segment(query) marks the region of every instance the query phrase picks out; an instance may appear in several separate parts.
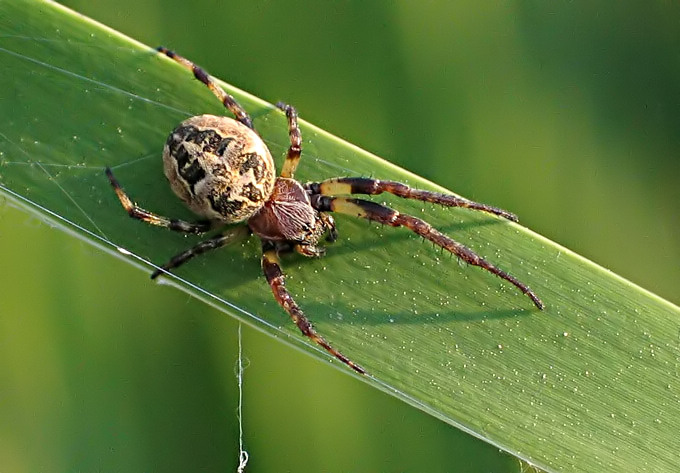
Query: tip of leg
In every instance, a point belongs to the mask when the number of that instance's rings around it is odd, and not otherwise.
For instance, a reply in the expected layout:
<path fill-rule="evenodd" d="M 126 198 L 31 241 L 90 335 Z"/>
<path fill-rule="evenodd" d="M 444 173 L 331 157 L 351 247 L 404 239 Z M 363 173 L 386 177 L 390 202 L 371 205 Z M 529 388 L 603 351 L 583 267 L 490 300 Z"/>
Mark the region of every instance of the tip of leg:
<path fill-rule="evenodd" d="M 326 241 L 330 243 L 333 243 L 337 241 L 338 237 L 338 231 L 334 229 L 331 229 L 326 237 Z"/>
<path fill-rule="evenodd" d="M 159 269 L 157 269 L 151 274 L 150 279 L 154 280 L 155 279 L 162 274 L 162 271 Z"/>
<path fill-rule="evenodd" d="M 119 185 L 111 169 L 107 166 L 105 169 L 105 173 L 107 177 L 111 184 L 114 188 L 119 187 Z"/>
<path fill-rule="evenodd" d="M 515 214 L 508 212 L 504 212 L 501 216 L 511 221 L 515 222 L 519 222 L 519 218 Z"/>
<path fill-rule="evenodd" d="M 175 54 L 173 52 L 162 46 L 158 46 L 156 49 L 157 51 L 166 55 L 171 58 L 174 57 Z"/>
<path fill-rule="evenodd" d="M 358 365 L 352 362 L 350 362 L 349 366 L 358 373 L 362 375 L 366 375 L 367 373 L 365 369 Z"/>
<path fill-rule="evenodd" d="M 532 300 L 535 305 L 539 310 L 543 310 L 545 309 L 545 305 L 539 297 L 532 293 L 528 293 L 529 296 Z"/>

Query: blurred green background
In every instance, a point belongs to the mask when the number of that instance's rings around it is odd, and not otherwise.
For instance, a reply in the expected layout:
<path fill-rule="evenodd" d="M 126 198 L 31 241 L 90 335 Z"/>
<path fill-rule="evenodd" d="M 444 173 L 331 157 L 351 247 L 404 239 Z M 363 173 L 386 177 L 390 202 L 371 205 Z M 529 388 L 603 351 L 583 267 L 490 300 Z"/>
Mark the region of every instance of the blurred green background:
<path fill-rule="evenodd" d="M 197 2 L 120 0 L 62 3 L 152 46 L 164 44 L 199 63 L 215 75 L 268 101 L 284 100 L 296 105 L 303 118 L 372 152 L 470 198 L 498 205 L 517 213 L 525 225 L 671 301 L 680 304 L 680 186 L 680 60 L 678 56 L 680 4 L 582 1 L 565 5 L 521 1 L 480 5 L 476 2 L 285 2 L 261 1 Z M 144 273 L 10 207 L 0 206 L 0 259 L 3 263 L 0 309 L 0 469 L 4 471 L 231 471 L 236 466 L 237 444 L 235 367 L 237 322 L 170 288 L 151 284 Z M 465 454 L 486 460 L 476 471 L 517 471 L 518 462 L 436 420 L 244 326 L 244 350 L 250 364 L 245 377 L 245 443 L 252 456 L 249 471 L 469 471 Z"/>

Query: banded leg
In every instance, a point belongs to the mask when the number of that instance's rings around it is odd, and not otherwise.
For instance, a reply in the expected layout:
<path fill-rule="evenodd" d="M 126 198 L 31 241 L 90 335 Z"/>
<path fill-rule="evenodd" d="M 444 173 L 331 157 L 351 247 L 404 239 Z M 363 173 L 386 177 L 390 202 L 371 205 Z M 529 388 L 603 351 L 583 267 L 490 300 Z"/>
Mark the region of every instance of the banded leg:
<path fill-rule="evenodd" d="M 252 120 L 247 113 L 234 98 L 234 97 L 227 93 L 217 84 L 216 80 L 200 67 L 187 59 L 160 45 L 157 50 L 180 64 L 194 73 L 195 78 L 204 83 L 223 104 L 236 118 L 240 122 L 253 130 Z"/>
<path fill-rule="evenodd" d="M 428 223 L 416 217 L 410 216 L 376 203 L 359 199 L 322 196 L 316 194 L 312 199 L 312 205 L 320 211 L 333 211 L 364 218 L 395 227 L 403 226 L 407 228 L 460 258 L 467 263 L 484 269 L 511 283 L 530 298 L 537 308 L 542 310 L 544 305 L 540 298 L 527 286 L 511 275 L 493 265 L 468 248 L 436 230 Z"/>
<path fill-rule="evenodd" d="M 304 186 L 313 193 L 330 196 L 335 195 L 363 194 L 370 195 L 376 195 L 385 192 L 407 199 L 413 199 L 453 207 L 460 207 L 483 211 L 517 222 L 517 216 L 502 209 L 469 200 L 449 194 L 445 194 L 412 188 L 406 184 L 394 181 L 385 181 L 367 178 L 349 177 L 338 177 L 319 182 L 309 183 Z"/>
<path fill-rule="evenodd" d="M 266 278 L 272 290 L 276 300 L 290 316 L 294 322 L 303 334 L 311 339 L 336 358 L 360 374 L 366 374 L 365 370 L 335 349 L 322 337 L 318 334 L 310 322 L 296 303 L 291 295 L 285 287 L 285 277 L 280 267 L 280 262 L 276 250 L 273 245 L 267 242 L 263 242 L 262 268 Z"/>
<path fill-rule="evenodd" d="M 121 187 L 119 183 L 112 173 L 111 169 L 107 167 L 105 171 L 108 178 L 123 207 L 132 218 L 138 219 L 150 224 L 162 227 L 169 228 L 170 230 L 187 233 L 200 234 L 207 232 L 212 228 L 212 223 L 207 220 L 192 222 L 168 218 L 151 212 L 137 206 L 128 196 Z"/>
<path fill-rule="evenodd" d="M 172 257 L 168 262 L 153 272 L 150 279 L 154 279 L 163 273 L 167 272 L 182 265 L 191 259 L 208 251 L 221 248 L 241 239 L 249 235 L 251 230 L 246 226 L 238 226 L 240 227 L 231 228 L 207 240 L 201 242 L 189 249 Z"/>
<path fill-rule="evenodd" d="M 293 178 L 294 174 L 299 162 L 301 153 L 301 134 L 297 120 L 297 113 L 294 107 L 280 102 L 275 105 L 285 112 L 288 122 L 290 144 L 285 161 L 282 168 L 281 177 L 288 178 Z"/>

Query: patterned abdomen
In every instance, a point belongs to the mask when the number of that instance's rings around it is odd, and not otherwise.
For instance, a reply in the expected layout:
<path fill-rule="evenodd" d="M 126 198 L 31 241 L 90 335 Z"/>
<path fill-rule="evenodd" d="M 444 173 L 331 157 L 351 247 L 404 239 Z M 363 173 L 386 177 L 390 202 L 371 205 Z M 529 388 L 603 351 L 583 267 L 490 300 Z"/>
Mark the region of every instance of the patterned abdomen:
<path fill-rule="evenodd" d="M 195 213 L 211 220 L 234 223 L 246 220 L 258 211 L 268 199 L 273 191 L 275 179 L 275 166 L 269 151 L 259 136 L 249 128 L 230 118 L 210 115 L 200 115 L 185 120 L 169 136 L 163 151 L 163 157 L 165 174 L 173 190 Z"/>

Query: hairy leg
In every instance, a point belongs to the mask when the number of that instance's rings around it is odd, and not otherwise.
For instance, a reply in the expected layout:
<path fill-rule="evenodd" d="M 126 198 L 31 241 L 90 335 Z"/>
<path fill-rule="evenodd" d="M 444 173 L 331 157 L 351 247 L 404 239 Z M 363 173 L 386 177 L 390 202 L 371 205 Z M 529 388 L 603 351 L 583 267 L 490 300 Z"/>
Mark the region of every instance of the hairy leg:
<path fill-rule="evenodd" d="M 188 233 L 201 234 L 207 232 L 213 227 L 213 223 L 207 220 L 192 222 L 168 218 L 154 213 L 137 206 L 128 196 L 121 187 L 110 168 L 106 167 L 106 174 L 123 207 L 132 218 L 138 219 L 152 225 L 168 228 L 174 231 Z"/>
<path fill-rule="evenodd" d="M 367 219 L 395 227 L 403 226 L 450 252 L 469 264 L 480 267 L 511 283 L 530 298 L 537 308 L 543 309 L 544 305 L 540 298 L 527 286 L 513 276 L 498 268 L 478 255 L 470 249 L 441 233 L 422 219 L 401 213 L 388 207 L 372 202 L 359 199 L 312 195 L 312 204 L 320 211 L 330 211 L 343 213 Z"/>
<path fill-rule="evenodd" d="M 280 267 L 280 262 L 276 250 L 273 245 L 267 242 L 263 242 L 262 268 L 276 300 L 290 316 L 301 332 L 323 348 L 336 358 L 360 374 L 366 374 L 365 370 L 335 349 L 322 337 L 318 334 L 310 322 L 295 301 L 285 286 L 285 277 Z"/>
<path fill-rule="evenodd" d="M 296 169 L 299 163 L 301 152 L 301 133 L 297 121 L 297 113 L 294 107 L 280 102 L 276 106 L 285 112 L 288 122 L 290 144 L 285 161 L 282 168 L 281 177 L 288 178 L 293 178 Z"/>
<path fill-rule="evenodd" d="M 319 194 L 328 196 L 357 194 L 376 195 L 385 192 L 404 198 L 418 200 L 453 207 L 460 207 L 487 212 L 517 222 L 518 218 L 513 214 L 502 209 L 469 200 L 449 194 L 445 194 L 412 188 L 404 183 L 366 178 L 348 177 L 337 177 L 318 182 L 309 183 L 304 186 L 314 194 Z"/>
<path fill-rule="evenodd" d="M 246 226 L 239 226 L 227 230 L 207 240 L 201 242 L 189 249 L 172 257 L 168 262 L 153 272 L 150 278 L 154 279 L 163 273 L 179 267 L 191 259 L 197 256 L 212 250 L 221 248 L 250 235 L 250 229 Z"/>
<path fill-rule="evenodd" d="M 216 80 L 200 67 L 189 60 L 160 45 L 156 50 L 174 60 L 194 73 L 195 78 L 204 83 L 223 104 L 235 117 L 238 121 L 250 128 L 253 129 L 252 121 L 248 114 L 234 98 L 234 97 L 227 93 L 217 84 Z"/>

